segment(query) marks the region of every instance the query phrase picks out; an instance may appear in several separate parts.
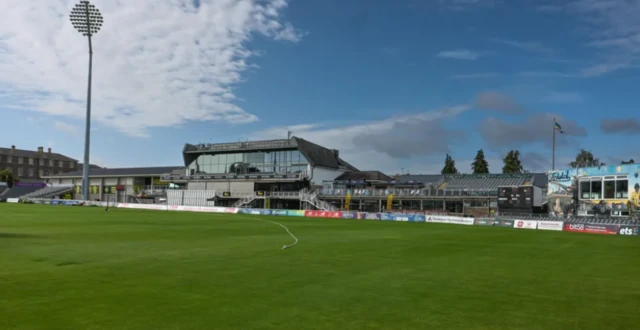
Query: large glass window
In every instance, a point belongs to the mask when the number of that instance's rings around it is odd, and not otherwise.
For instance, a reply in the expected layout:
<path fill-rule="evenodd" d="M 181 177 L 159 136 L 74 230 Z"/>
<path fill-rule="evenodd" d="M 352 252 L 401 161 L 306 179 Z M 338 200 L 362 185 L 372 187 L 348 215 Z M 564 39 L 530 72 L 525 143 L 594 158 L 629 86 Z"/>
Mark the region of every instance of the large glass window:
<path fill-rule="evenodd" d="M 591 192 L 590 181 L 581 181 L 580 184 L 580 198 L 583 199 L 590 199 Z"/>
<path fill-rule="evenodd" d="M 607 199 L 614 199 L 616 194 L 615 191 L 616 181 L 612 180 L 608 180 L 604 182 L 604 198 Z"/>
<path fill-rule="evenodd" d="M 598 180 L 594 180 L 592 181 L 591 182 L 591 199 L 601 199 L 602 197 L 602 185 L 603 187 L 602 181 Z"/>
<path fill-rule="evenodd" d="M 616 183 L 616 198 L 620 199 L 623 198 L 625 199 L 628 198 L 628 181 L 629 180 L 626 179 L 622 180 L 617 180 Z"/>
<path fill-rule="evenodd" d="M 302 154 L 297 150 L 289 151 L 259 152 L 238 153 L 209 155 L 201 155 L 188 166 L 188 173 L 201 174 L 216 174 L 231 173 L 238 174 L 261 173 L 298 173 L 306 170 L 308 162 Z"/>

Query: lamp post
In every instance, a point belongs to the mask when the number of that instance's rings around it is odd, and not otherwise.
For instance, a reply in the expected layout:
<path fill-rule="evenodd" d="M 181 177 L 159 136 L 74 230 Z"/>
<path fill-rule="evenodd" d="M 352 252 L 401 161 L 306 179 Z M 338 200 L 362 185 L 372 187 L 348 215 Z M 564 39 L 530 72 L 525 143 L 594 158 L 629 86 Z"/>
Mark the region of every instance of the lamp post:
<path fill-rule="evenodd" d="M 92 58 L 93 54 L 91 37 L 98 32 L 103 23 L 103 19 L 98 9 L 88 1 L 84 0 L 74 6 L 70 14 L 70 19 L 73 26 L 84 36 L 88 37 L 89 55 L 88 85 L 87 96 L 86 117 L 84 158 L 82 192 L 84 201 L 89 200 L 89 190 L 90 184 L 89 180 L 90 158 L 90 132 L 91 110 L 91 97 L 92 75 Z"/>

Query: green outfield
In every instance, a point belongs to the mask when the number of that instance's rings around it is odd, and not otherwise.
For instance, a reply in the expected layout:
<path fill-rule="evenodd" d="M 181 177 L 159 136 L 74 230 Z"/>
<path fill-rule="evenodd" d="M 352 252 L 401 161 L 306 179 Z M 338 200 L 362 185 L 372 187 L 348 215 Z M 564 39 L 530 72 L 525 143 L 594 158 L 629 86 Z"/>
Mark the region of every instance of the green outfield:
<path fill-rule="evenodd" d="M 0 329 L 244 329 L 336 329 L 546 329 L 640 329 L 640 241 L 639 237 L 606 236 L 486 227 L 355 220 L 340 220 L 122 210 L 105 211 L 100 208 L 0 204 Z M 259 219 L 268 219 L 286 225 L 301 241 L 292 249 L 280 249 L 293 241 L 283 228 Z"/>

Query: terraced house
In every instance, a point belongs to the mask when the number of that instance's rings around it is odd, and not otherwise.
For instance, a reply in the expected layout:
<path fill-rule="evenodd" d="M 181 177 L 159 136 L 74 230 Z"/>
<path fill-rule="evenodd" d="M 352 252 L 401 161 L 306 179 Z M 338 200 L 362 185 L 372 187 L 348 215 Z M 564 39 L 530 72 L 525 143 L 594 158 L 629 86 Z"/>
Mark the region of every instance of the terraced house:
<path fill-rule="evenodd" d="M 35 151 L 31 150 L 17 149 L 14 144 L 9 148 L 0 148 L 0 170 L 9 169 L 17 178 L 24 179 L 32 179 L 36 180 L 41 179 L 46 176 L 55 175 L 68 172 L 75 171 L 79 168 L 78 160 L 72 158 L 61 154 L 52 152 L 52 148 L 48 148 L 45 152 L 44 147 L 40 147 Z"/>

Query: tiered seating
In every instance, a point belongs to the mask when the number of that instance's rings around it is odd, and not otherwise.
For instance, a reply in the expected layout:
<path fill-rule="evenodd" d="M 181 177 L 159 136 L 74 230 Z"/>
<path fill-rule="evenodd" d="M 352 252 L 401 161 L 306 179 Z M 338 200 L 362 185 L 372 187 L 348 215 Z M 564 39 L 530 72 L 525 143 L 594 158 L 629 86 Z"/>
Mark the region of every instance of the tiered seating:
<path fill-rule="evenodd" d="M 452 178 L 447 182 L 446 189 L 450 189 L 473 190 L 478 191 L 482 190 L 487 191 L 497 191 L 497 188 L 501 186 L 518 186 L 523 184 L 526 180 L 524 177 L 513 177 L 509 176 L 501 177 L 468 176 L 460 176 Z"/>
<path fill-rule="evenodd" d="M 33 187 L 25 186 L 15 187 L 11 188 L 1 196 L 3 200 L 14 198 L 21 198 L 21 197 L 34 192 L 43 188 L 39 187 Z"/>
<path fill-rule="evenodd" d="M 57 196 L 70 192 L 75 188 L 72 186 L 49 186 L 38 190 L 19 197 L 24 198 L 47 198 Z"/>

